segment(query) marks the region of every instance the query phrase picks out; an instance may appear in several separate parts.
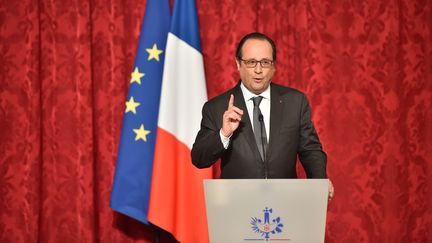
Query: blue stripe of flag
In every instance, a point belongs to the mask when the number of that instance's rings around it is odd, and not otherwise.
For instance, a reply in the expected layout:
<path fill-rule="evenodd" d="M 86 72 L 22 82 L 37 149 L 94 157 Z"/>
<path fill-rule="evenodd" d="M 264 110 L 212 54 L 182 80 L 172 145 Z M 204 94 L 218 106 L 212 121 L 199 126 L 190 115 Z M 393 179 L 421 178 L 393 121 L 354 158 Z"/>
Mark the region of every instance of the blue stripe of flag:
<path fill-rule="evenodd" d="M 175 1 L 175 7 L 172 18 L 176 20 L 172 22 L 170 32 L 177 36 L 180 39 L 184 41 L 201 53 L 200 37 L 199 32 L 198 20 L 195 0 L 190 1 Z"/>

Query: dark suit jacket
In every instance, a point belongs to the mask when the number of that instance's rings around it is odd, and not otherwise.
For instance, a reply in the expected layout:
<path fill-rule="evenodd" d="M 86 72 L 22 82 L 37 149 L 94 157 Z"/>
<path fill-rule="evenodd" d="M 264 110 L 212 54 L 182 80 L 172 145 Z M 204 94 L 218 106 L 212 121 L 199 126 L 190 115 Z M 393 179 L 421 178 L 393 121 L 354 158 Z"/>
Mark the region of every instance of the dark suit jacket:
<path fill-rule="evenodd" d="M 239 82 L 234 88 L 206 102 L 203 108 L 201 126 L 191 152 L 193 164 L 199 168 L 209 167 L 221 157 L 221 178 L 264 178 L 264 164 L 255 141 L 253 130 Z M 270 131 L 270 137 L 266 157 L 268 164 L 268 178 L 296 178 L 296 160 L 298 156 L 309 178 L 327 178 L 326 171 L 326 155 L 323 151 L 319 139 L 311 121 L 309 104 L 304 94 L 297 90 L 271 83 Z M 230 94 L 234 94 L 234 105 L 244 111 L 240 125 L 230 139 L 229 147 L 224 149 L 219 133 L 222 126 L 222 117 L 228 106 Z"/>

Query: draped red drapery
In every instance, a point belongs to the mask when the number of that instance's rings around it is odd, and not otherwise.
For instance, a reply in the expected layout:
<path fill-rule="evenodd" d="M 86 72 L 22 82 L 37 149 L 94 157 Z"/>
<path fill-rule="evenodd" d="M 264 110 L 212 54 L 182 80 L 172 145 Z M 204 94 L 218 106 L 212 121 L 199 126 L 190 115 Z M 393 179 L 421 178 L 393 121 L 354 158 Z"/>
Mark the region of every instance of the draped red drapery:
<path fill-rule="evenodd" d="M 208 93 L 211 98 L 233 86 L 239 79 L 233 58 L 236 45 L 244 34 L 254 31 L 264 32 L 275 40 L 278 50 L 276 82 L 302 90 L 310 99 L 315 125 L 328 156 L 328 171 L 336 189 L 335 198 L 329 205 L 325 242 L 429 242 L 432 238 L 432 0 L 335 1 L 292 0 L 282 1 L 228 0 L 197 0 Z M 0 242 L 152 242 L 158 233 L 154 229 L 115 214 L 108 206 L 126 95 L 146 1 L 54 0 L 0 1 Z M 171 242 L 162 233 L 161 242 Z"/>

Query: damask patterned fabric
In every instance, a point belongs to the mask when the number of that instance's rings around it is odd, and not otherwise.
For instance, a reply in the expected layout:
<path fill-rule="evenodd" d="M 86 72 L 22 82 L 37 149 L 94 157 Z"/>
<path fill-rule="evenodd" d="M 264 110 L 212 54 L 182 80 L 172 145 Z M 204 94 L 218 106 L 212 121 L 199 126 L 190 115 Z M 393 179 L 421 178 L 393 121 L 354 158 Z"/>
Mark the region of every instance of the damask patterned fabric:
<path fill-rule="evenodd" d="M 290 0 L 283 1 L 223 0 L 197 0 L 209 99 L 235 85 L 239 78 L 235 65 L 234 52 L 239 39 L 245 34 L 254 31 L 264 32 L 274 39 L 278 47 L 277 72 L 274 82 L 299 89 L 306 93 L 311 102 L 314 123 L 328 157 L 328 173 L 335 186 L 335 197 L 329 205 L 325 242 L 432 242 L 432 0 L 334 1 Z M 162 242 L 174 242 L 163 233 L 114 213 L 108 206 L 126 95 L 146 1 L 96 0 L 56 1 L 51 0 L 0 1 L 0 194 L 0 242 L 152 242 L 159 234 Z"/>

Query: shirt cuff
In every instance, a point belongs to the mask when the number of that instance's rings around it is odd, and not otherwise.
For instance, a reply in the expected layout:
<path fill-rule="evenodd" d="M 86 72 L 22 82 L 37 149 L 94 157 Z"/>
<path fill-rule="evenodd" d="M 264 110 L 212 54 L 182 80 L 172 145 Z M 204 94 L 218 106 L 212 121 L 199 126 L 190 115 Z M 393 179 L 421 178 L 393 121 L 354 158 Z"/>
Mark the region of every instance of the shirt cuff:
<path fill-rule="evenodd" d="M 228 137 L 224 136 L 222 133 L 222 128 L 220 131 L 220 135 L 221 141 L 223 145 L 224 148 L 227 149 L 229 145 L 230 139 L 230 138 L 232 135 L 232 134 Z"/>

